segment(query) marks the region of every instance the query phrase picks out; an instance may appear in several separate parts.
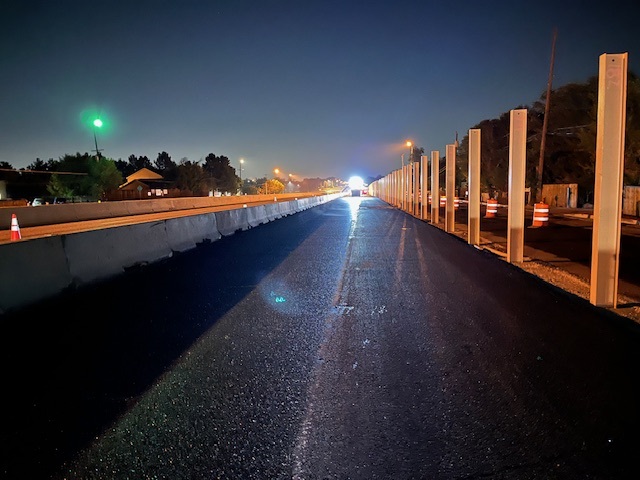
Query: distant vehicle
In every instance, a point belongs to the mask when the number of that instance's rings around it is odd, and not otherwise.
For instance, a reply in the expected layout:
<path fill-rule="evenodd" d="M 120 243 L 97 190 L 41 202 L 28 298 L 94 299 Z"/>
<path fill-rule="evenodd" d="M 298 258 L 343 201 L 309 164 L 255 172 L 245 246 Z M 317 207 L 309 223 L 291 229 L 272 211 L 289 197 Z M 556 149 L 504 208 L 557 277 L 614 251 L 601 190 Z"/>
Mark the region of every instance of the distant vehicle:
<path fill-rule="evenodd" d="M 31 206 L 36 206 L 54 204 L 62 204 L 67 203 L 67 199 L 63 197 L 36 197 L 31 201 Z"/>
<path fill-rule="evenodd" d="M 351 195 L 354 196 L 360 196 L 362 191 L 365 187 L 364 182 L 361 177 L 355 176 L 354 176 L 349 179 L 349 187 L 351 190 Z"/>

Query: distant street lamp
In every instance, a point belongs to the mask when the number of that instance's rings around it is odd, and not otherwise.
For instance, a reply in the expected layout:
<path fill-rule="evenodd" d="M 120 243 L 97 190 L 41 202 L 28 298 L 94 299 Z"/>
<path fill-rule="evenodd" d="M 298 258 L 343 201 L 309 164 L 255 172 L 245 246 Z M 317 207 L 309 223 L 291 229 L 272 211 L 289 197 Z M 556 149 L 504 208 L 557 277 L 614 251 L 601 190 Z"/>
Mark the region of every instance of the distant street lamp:
<path fill-rule="evenodd" d="M 103 126 L 103 122 L 98 118 L 93 120 L 93 127 L 94 139 L 96 156 L 96 160 L 99 160 L 100 152 L 98 148 L 96 132 L 96 128 L 100 128 Z"/>
<path fill-rule="evenodd" d="M 240 174 L 241 188 L 242 190 L 242 166 L 244 162 L 244 159 L 241 158 L 239 161 L 240 165 Z"/>
<path fill-rule="evenodd" d="M 406 141 L 405 143 L 407 147 L 409 147 L 410 151 L 410 155 L 407 164 L 411 163 L 413 155 L 413 145 L 411 141 Z M 401 153 L 401 166 L 404 167 L 404 153 Z"/>

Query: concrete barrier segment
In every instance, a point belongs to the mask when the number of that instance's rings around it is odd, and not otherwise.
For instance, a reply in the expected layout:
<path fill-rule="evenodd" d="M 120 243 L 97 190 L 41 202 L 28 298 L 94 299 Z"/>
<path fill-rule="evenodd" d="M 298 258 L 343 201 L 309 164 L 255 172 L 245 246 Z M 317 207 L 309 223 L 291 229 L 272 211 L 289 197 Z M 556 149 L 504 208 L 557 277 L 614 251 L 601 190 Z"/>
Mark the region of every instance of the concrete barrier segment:
<path fill-rule="evenodd" d="M 267 215 L 270 221 L 272 221 L 278 219 L 282 217 L 282 213 L 281 213 L 278 205 L 276 204 L 270 203 L 272 204 L 268 204 L 264 205 L 266 210 Z"/>
<path fill-rule="evenodd" d="M 0 264 L 0 313 L 4 313 L 45 299 L 59 294 L 72 284 L 72 277 L 69 272 L 67 260 L 61 237 L 48 237 L 30 240 L 24 240 L 3 246 L 2 260 Z"/>
<path fill-rule="evenodd" d="M 173 252 L 168 241 L 165 222 L 150 222 L 125 226 L 91 231 L 62 236 L 69 266 L 69 270 L 75 285 L 82 285 L 105 279 L 123 273 L 126 268 L 158 261 L 172 256 Z"/>
<path fill-rule="evenodd" d="M 310 208 L 311 204 L 310 203 L 310 199 L 306 198 L 302 199 L 299 199 L 298 201 L 298 205 L 299 205 L 301 209 L 305 210 Z"/>
<path fill-rule="evenodd" d="M 280 212 L 282 216 L 286 216 L 291 214 L 292 212 L 293 214 L 292 209 L 291 202 L 288 201 L 278 202 L 278 207 Z"/>
<path fill-rule="evenodd" d="M 165 225 L 167 240 L 171 249 L 175 252 L 182 252 L 194 248 L 199 244 L 205 241 L 216 241 L 220 239 L 221 235 L 218 230 L 215 214 L 211 213 L 208 214 L 188 216 L 165 220 Z"/>
<path fill-rule="evenodd" d="M 240 209 L 227 210 L 216 212 L 215 213 L 218 231 L 224 236 L 229 236 L 239 230 L 247 230 L 249 227 L 247 209 L 243 208 L 238 208 Z"/>
<path fill-rule="evenodd" d="M 259 205 L 261 206 L 249 207 L 246 209 L 247 213 L 247 217 L 248 223 L 250 227 L 255 227 L 261 224 L 270 222 L 266 207 L 263 205 Z"/>

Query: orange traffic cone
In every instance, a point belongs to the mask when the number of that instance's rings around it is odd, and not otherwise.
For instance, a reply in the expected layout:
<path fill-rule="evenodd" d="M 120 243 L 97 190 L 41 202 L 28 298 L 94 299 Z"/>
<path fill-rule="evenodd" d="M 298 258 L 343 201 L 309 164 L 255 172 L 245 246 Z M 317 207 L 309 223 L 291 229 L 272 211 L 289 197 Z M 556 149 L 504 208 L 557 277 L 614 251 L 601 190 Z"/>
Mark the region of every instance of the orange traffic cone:
<path fill-rule="evenodd" d="M 20 228 L 19 227 L 16 215 L 12 213 L 11 230 L 11 241 L 20 240 L 21 238 Z"/>

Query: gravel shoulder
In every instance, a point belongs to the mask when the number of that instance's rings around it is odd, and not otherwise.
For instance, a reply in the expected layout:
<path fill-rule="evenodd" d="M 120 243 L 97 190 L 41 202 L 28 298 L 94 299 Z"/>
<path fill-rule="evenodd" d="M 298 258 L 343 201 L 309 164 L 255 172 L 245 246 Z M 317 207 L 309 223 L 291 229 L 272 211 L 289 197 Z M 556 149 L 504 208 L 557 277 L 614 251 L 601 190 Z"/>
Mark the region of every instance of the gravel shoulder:
<path fill-rule="evenodd" d="M 524 262 L 516 264 L 521 269 L 566 292 L 577 296 L 590 302 L 590 279 L 581 277 L 549 263 L 541 260 L 526 257 Z M 617 308 L 607 308 L 605 309 L 619 315 L 628 318 L 640 324 L 640 298 L 635 298 L 619 294 L 618 297 Z M 500 257 L 506 260 L 506 250 L 503 243 L 493 242 L 483 238 L 479 248 L 490 251 Z M 456 231 L 455 234 L 466 239 L 466 231 Z"/>

